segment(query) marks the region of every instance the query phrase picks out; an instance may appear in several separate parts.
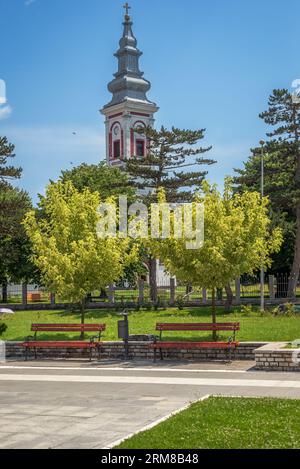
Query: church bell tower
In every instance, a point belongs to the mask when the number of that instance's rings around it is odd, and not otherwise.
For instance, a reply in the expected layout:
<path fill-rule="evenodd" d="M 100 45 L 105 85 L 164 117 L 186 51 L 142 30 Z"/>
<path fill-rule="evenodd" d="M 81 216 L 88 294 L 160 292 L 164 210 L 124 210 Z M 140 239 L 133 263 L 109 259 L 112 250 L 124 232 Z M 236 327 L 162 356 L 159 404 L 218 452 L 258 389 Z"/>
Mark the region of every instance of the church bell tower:
<path fill-rule="evenodd" d="M 156 104 L 148 100 L 146 93 L 150 90 L 151 86 L 150 82 L 143 77 L 144 73 L 139 70 L 139 59 L 142 53 L 137 47 L 137 42 L 132 30 L 132 23 L 129 13 L 129 6 L 127 2 L 124 6 L 126 11 L 123 24 L 124 28 L 123 35 L 119 43 L 119 49 L 115 54 L 118 60 L 118 71 L 114 75 L 115 78 L 108 84 L 108 89 L 112 94 L 112 98 L 110 102 L 104 106 L 101 112 L 105 117 L 106 135 L 106 156 L 108 164 L 119 166 L 123 165 L 123 160 L 136 156 L 141 157 L 145 156 L 147 150 L 145 138 L 134 130 L 142 126 L 154 126 L 154 115 L 159 109 Z"/>

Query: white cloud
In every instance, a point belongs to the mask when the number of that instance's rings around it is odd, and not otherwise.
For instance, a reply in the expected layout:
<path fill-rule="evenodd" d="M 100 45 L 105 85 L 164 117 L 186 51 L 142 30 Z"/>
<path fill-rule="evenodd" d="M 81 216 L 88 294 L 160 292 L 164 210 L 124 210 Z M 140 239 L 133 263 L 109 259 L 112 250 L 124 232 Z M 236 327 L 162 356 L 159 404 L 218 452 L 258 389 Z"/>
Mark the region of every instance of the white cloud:
<path fill-rule="evenodd" d="M 2 79 L 0 79 L 0 107 L 3 103 L 4 105 L 7 101 L 6 96 L 6 84 L 4 80 Z"/>
<path fill-rule="evenodd" d="M 25 0 L 24 4 L 26 5 L 24 6 L 29 6 L 37 1 L 35 0 Z"/>
<path fill-rule="evenodd" d="M 0 104 L 0 120 L 8 118 L 11 113 L 12 113 L 12 109 L 11 106 L 7 105 L 9 106 L 1 106 Z"/>

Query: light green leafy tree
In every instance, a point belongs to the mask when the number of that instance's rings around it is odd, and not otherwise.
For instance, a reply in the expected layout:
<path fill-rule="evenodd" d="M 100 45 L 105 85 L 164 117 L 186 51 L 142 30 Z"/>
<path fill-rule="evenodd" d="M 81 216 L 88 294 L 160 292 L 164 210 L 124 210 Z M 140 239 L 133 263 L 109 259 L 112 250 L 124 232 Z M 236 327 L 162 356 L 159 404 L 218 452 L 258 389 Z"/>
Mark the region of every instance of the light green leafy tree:
<path fill-rule="evenodd" d="M 98 211 L 100 197 L 98 192 L 91 192 L 88 188 L 80 193 L 69 180 L 66 184 L 61 182 L 48 184 L 45 197 L 41 198 L 40 206 L 45 216 L 39 220 L 34 211 L 28 213 L 24 222 L 25 228 L 33 247 L 33 261 L 41 271 L 44 283 L 50 290 L 61 298 L 71 303 L 79 305 L 83 324 L 87 294 L 99 288 L 103 288 L 117 280 L 123 275 L 125 267 L 136 258 L 135 248 L 129 250 L 130 240 L 126 238 L 121 238 L 117 236 L 99 237 L 97 229 L 101 216 Z M 116 201 L 112 198 L 106 201 L 113 205 Z"/>
<path fill-rule="evenodd" d="M 151 247 L 163 261 L 168 271 L 184 282 L 188 282 L 197 287 L 212 289 L 212 321 L 216 323 L 216 289 L 225 287 L 229 282 L 245 273 L 251 274 L 258 270 L 263 262 L 264 266 L 268 267 L 270 263 L 270 255 L 274 252 L 279 250 L 282 242 L 282 237 L 280 229 L 271 230 L 268 212 L 268 198 L 262 200 L 257 192 L 245 192 L 241 194 L 233 194 L 230 182 L 228 180 L 223 195 L 214 187 L 204 183 L 203 188 L 203 194 L 196 197 L 195 202 L 200 202 L 204 204 L 204 240 L 202 246 L 196 249 L 187 249 L 187 244 L 190 240 L 185 236 L 186 226 L 182 238 L 175 238 L 174 233 L 174 214 L 171 213 L 171 238 L 164 240 L 150 240 Z M 196 205 L 194 203 L 193 218 L 193 225 L 195 226 Z M 163 192 L 159 197 L 163 201 Z"/>

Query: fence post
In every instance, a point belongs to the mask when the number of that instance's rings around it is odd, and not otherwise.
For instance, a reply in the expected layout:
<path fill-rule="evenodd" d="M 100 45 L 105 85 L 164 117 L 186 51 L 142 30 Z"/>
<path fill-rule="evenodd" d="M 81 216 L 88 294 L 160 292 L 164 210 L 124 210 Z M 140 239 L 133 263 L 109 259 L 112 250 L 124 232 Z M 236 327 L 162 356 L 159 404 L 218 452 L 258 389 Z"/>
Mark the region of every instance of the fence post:
<path fill-rule="evenodd" d="M 235 297 L 236 303 L 238 303 L 239 304 L 241 300 L 241 283 L 240 278 L 237 278 L 235 281 Z"/>
<path fill-rule="evenodd" d="M 5 280 L 2 284 L 2 301 L 3 303 L 7 303 L 8 301 L 8 284 Z"/>
<path fill-rule="evenodd" d="M 275 298 L 274 281 L 274 275 L 269 275 L 269 295 L 271 300 L 274 300 Z"/>
<path fill-rule="evenodd" d="M 207 303 L 207 292 L 206 288 L 203 288 L 202 291 L 202 303 L 205 304 Z"/>
<path fill-rule="evenodd" d="M 55 304 L 55 294 L 54 293 L 50 293 L 50 302 L 53 307 Z"/>
<path fill-rule="evenodd" d="M 144 281 L 143 279 L 139 279 L 138 284 L 138 299 L 140 304 L 144 303 Z"/>
<path fill-rule="evenodd" d="M 175 278 L 170 278 L 170 304 L 173 305 L 175 304 Z"/>
<path fill-rule="evenodd" d="M 109 287 L 109 301 L 110 303 L 114 303 L 115 301 L 115 291 L 114 284 L 110 284 Z"/>
<path fill-rule="evenodd" d="M 23 282 L 25 283 L 22 283 L 22 305 L 26 306 L 27 304 L 27 283 Z"/>

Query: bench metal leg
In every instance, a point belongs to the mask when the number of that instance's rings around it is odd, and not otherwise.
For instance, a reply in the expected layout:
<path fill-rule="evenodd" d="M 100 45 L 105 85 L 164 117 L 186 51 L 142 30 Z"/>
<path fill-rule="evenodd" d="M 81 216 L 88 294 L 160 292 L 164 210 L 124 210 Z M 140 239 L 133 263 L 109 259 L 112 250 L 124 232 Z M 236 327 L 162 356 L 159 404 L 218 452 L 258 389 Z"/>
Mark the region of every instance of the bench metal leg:
<path fill-rule="evenodd" d="M 154 350 L 154 363 L 156 363 L 157 356 L 157 352 L 156 348 L 152 349 Z"/>
<path fill-rule="evenodd" d="M 160 359 L 163 360 L 163 352 L 161 348 L 160 349 Z"/>
<path fill-rule="evenodd" d="M 232 360 L 232 348 L 233 347 L 229 346 L 229 360 L 230 364 Z"/>
<path fill-rule="evenodd" d="M 101 346 L 98 346 L 98 359 L 101 360 Z"/>
<path fill-rule="evenodd" d="M 38 348 L 34 347 L 34 353 L 35 361 L 37 358 L 37 349 Z"/>

